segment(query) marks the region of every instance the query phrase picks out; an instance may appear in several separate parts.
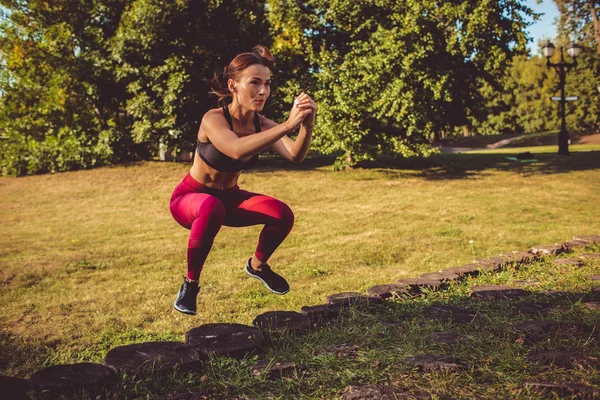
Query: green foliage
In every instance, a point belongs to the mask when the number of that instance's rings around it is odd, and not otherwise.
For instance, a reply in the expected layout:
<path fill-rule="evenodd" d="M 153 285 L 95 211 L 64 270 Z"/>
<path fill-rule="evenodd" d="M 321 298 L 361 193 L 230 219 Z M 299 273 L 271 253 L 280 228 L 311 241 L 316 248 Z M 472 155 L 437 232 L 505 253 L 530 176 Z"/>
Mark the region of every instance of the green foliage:
<path fill-rule="evenodd" d="M 16 2 L 5 0 L 0 3 L 4 8 L 0 24 L 0 62 L 3 68 L 0 80 L 0 168 L 2 175 L 17 175 L 70 170 L 129 160 L 148 159 L 152 153 L 156 154 L 160 141 L 175 151 L 183 144 L 192 147 L 201 115 L 215 103 L 207 95 L 208 89 L 202 80 L 212 76 L 216 66 L 224 67 L 233 54 L 248 50 L 256 43 L 268 44 L 263 2 L 203 1 L 187 1 L 167 2 L 148 0 L 129 2 L 122 0 L 83 0 L 72 2 Z"/>
<path fill-rule="evenodd" d="M 560 17 L 558 21 L 559 44 L 566 47 L 571 39 L 575 41 L 583 48 L 582 54 L 578 57 L 578 66 L 568 73 L 566 87 L 567 95 L 577 95 L 580 99 L 570 106 L 567 118 L 567 124 L 570 131 L 593 132 L 600 130 L 600 96 L 597 89 L 600 84 L 600 22 L 598 18 L 600 6 L 597 2 L 581 0 L 553 0 L 560 12 Z"/>
<path fill-rule="evenodd" d="M 588 0 L 553 0 L 559 11 L 560 15 L 558 22 L 558 29 L 560 37 L 571 37 L 587 47 L 591 48 L 596 46 L 596 52 L 600 54 L 600 24 L 598 21 L 598 14 L 600 11 L 600 4 L 594 1 Z"/>
<path fill-rule="evenodd" d="M 191 150 L 201 116 L 215 104 L 204 81 L 223 68 L 232 56 L 260 42 L 271 47 L 277 58 L 273 97 L 265 113 L 277 121 L 284 117 L 294 97 L 302 90 L 314 95 L 320 108 L 312 147 L 323 153 L 340 155 L 335 168 L 350 167 L 383 154 L 401 157 L 431 154 L 430 142 L 441 135 L 461 130 L 490 134 L 505 132 L 539 132 L 559 127 L 557 105 L 548 99 L 557 92 L 557 75 L 545 67 L 543 57 L 524 57 L 526 16 L 537 16 L 519 0 L 456 1 L 452 2 L 407 0 L 392 2 L 373 0 L 357 2 L 349 0 L 294 2 L 288 0 L 250 1 L 217 0 L 164 2 L 157 0 L 81 0 L 70 2 L 18 2 L 1 0 L 0 33 L 0 174 L 18 175 L 69 170 L 131 160 L 147 159 L 163 145 L 170 151 Z M 580 2 L 560 0 L 562 31 L 581 29 L 585 50 L 567 80 L 567 93 L 581 99 L 567 106 L 569 131 L 591 131 L 599 129 L 598 56 L 593 54 L 594 40 L 593 23 Z"/>
<path fill-rule="evenodd" d="M 214 99 L 206 95 L 209 90 L 203 79 L 212 77 L 217 65 L 223 68 L 233 55 L 243 51 L 249 51 L 255 43 L 268 44 L 264 19 L 264 6 L 262 2 L 205 1 L 188 1 L 166 2 L 155 0 L 140 0 L 130 3 L 123 15 L 118 29 L 111 45 L 112 58 L 118 62 L 117 77 L 127 88 L 126 110 L 132 121 L 131 130 L 134 142 L 146 144 L 155 153 L 161 141 L 171 150 L 193 146 L 201 116 L 210 108 L 214 107 Z"/>
<path fill-rule="evenodd" d="M 581 133 L 598 132 L 600 129 L 600 94 L 597 88 L 600 84 L 600 54 L 595 52 L 593 47 L 587 46 L 583 48 L 582 54 L 577 59 L 577 66 L 570 71 L 567 76 L 565 89 L 568 96 L 577 96 L 578 100 L 567 105 L 567 114 L 566 121 L 569 132 L 577 132 Z"/>
<path fill-rule="evenodd" d="M 310 39 L 303 33 L 304 27 L 310 25 L 312 16 L 304 12 L 302 8 L 295 5 L 291 7 L 287 1 L 267 1 L 267 11 L 266 16 L 270 25 L 270 34 L 272 41 L 271 50 L 276 59 L 275 69 L 272 74 L 273 81 L 271 97 L 280 101 L 269 101 L 265 113 L 272 115 L 275 120 L 284 118 L 296 96 L 303 91 L 314 97 L 316 89 L 313 73 L 320 67 L 311 59 L 312 47 Z"/>
<path fill-rule="evenodd" d="M 520 56 L 515 58 L 502 81 L 500 90 L 495 90 L 489 86 L 484 87 L 483 93 L 488 110 L 488 117 L 481 122 L 472 124 L 477 133 L 487 135 L 502 133 L 536 133 L 560 129 L 559 101 L 551 101 L 551 97 L 560 95 L 559 77 L 555 70 L 546 66 L 546 59 L 537 55 L 532 57 Z M 600 127 L 600 96 L 596 88 L 598 56 L 588 47 L 578 58 L 577 65 L 568 72 L 566 78 L 565 92 L 567 96 L 577 96 L 578 100 L 566 103 L 566 123 L 569 132 L 582 134 L 597 131 Z M 554 63 L 560 62 L 560 51 L 550 60 Z M 574 62 L 567 57 L 565 52 L 565 62 Z"/>
<path fill-rule="evenodd" d="M 33 2 L 26 3 L 3 1 L 2 5 L 8 10 L 0 23 L 0 53 L 4 58 L 5 77 L 0 82 L 0 122 L 2 128 L 0 146 L 0 170 L 2 174 L 18 175 L 86 168 L 118 160 L 113 151 L 113 143 L 119 139 L 116 134 L 120 127 L 117 102 L 119 87 L 114 83 L 113 68 L 103 47 L 104 38 L 115 29 L 122 3 L 117 0 L 107 0 L 101 4 L 93 1 L 45 3 Z"/>
<path fill-rule="evenodd" d="M 328 1 L 316 0 L 301 4 L 282 0 L 268 1 L 273 37 L 277 37 L 273 47 L 277 55 L 282 54 L 285 61 L 301 59 L 310 65 L 308 72 L 281 91 L 286 93 L 304 85 L 314 91 L 319 104 L 319 122 L 316 128 L 314 142 L 316 148 L 325 153 L 342 153 L 337 166 L 352 166 L 362 160 L 371 160 L 382 153 L 396 156 L 426 155 L 431 152 L 427 142 L 441 131 L 467 124 L 469 116 L 482 115 L 480 88 L 484 82 L 494 83 L 513 56 L 525 46 L 524 17 L 533 13 L 517 1 L 456 2 L 418 1 L 383 2 L 374 0 L 358 2 L 348 0 Z"/>
<path fill-rule="evenodd" d="M 521 56 L 516 58 L 504 77 L 500 89 L 485 88 L 484 95 L 488 110 L 488 117 L 480 123 L 473 123 L 478 134 L 493 134 L 509 132 L 530 133 L 560 129 L 559 102 L 549 100 L 553 96 L 560 96 L 559 75 L 552 69 L 547 67 L 544 57 L 537 55 L 532 57 Z M 566 79 L 565 91 L 567 96 L 577 96 L 579 100 L 566 104 L 566 121 L 568 131 L 572 133 L 583 133 L 596 132 L 600 127 L 600 98 L 597 88 L 599 83 L 600 57 L 597 52 L 598 40 L 594 34 L 593 20 L 589 2 L 577 0 L 554 0 L 561 14 L 558 23 L 559 37 L 554 42 L 558 49 L 551 61 L 555 63 L 560 62 L 560 47 L 566 48 L 569 42 L 569 37 L 577 41 L 583 48 L 582 54 L 577 58 L 577 66 L 569 70 Z M 572 63 L 565 50 L 564 61 Z"/>
<path fill-rule="evenodd" d="M 502 133 L 533 133 L 556 129 L 560 123 L 556 103 L 550 100 L 558 81 L 555 73 L 547 68 L 545 59 L 538 56 L 530 57 L 518 56 L 513 61 L 502 81 L 500 90 L 495 90 L 487 85 L 483 92 L 487 102 L 489 117 L 474 126 L 478 134 L 491 135 Z"/>

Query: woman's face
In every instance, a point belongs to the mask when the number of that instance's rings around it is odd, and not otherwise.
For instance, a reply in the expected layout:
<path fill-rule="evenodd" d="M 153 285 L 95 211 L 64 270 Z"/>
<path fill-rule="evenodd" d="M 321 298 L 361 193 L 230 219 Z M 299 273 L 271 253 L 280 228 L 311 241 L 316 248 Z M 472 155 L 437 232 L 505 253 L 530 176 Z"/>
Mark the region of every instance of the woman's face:
<path fill-rule="evenodd" d="M 237 81 L 229 80 L 230 89 L 234 94 L 236 101 L 240 103 L 243 108 L 253 111 L 258 112 L 262 110 L 266 100 L 270 94 L 271 77 L 269 68 L 260 64 L 254 64 L 244 69 Z"/>

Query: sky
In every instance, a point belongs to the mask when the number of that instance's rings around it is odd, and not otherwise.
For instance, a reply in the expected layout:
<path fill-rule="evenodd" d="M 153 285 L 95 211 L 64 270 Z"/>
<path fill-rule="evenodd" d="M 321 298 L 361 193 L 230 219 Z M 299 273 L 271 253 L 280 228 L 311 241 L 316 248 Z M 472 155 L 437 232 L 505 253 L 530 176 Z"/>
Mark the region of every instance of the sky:
<path fill-rule="evenodd" d="M 552 0 L 543 0 L 541 4 L 537 4 L 537 0 L 526 0 L 525 4 L 535 12 L 540 13 L 544 13 L 539 20 L 528 28 L 530 35 L 534 41 L 527 44 L 530 49 L 532 54 L 536 54 L 538 51 L 537 44 L 539 39 L 544 38 L 555 38 L 556 34 L 556 28 L 555 19 L 557 19 L 559 15 L 558 9 Z"/>

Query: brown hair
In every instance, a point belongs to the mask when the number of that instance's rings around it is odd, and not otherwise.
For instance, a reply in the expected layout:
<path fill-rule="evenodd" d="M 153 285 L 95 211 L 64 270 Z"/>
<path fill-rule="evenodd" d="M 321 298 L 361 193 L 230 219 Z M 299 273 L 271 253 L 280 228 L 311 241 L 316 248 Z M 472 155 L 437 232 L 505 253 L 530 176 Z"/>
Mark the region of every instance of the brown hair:
<path fill-rule="evenodd" d="M 205 80 L 212 90 L 208 93 L 219 96 L 218 105 L 223 105 L 225 99 L 233 96 L 227 85 L 229 79 L 237 80 L 240 74 L 248 67 L 255 64 L 260 64 L 272 69 L 275 61 L 273 56 L 267 47 L 260 45 L 255 45 L 251 52 L 245 52 L 236 56 L 227 67 L 225 67 L 222 74 L 215 73 L 212 80 Z"/>

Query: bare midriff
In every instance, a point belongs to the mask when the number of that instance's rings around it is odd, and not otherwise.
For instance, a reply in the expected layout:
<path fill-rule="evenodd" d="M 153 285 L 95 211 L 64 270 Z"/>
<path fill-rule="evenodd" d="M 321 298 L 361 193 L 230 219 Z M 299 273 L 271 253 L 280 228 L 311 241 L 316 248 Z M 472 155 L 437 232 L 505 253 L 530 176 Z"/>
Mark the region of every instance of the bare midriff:
<path fill-rule="evenodd" d="M 231 188 L 235 186 L 242 171 L 234 172 L 224 172 L 216 170 L 208 165 L 199 157 L 197 153 L 194 153 L 194 162 L 190 170 L 190 175 L 198 182 L 208 187 L 224 190 Z"/>

